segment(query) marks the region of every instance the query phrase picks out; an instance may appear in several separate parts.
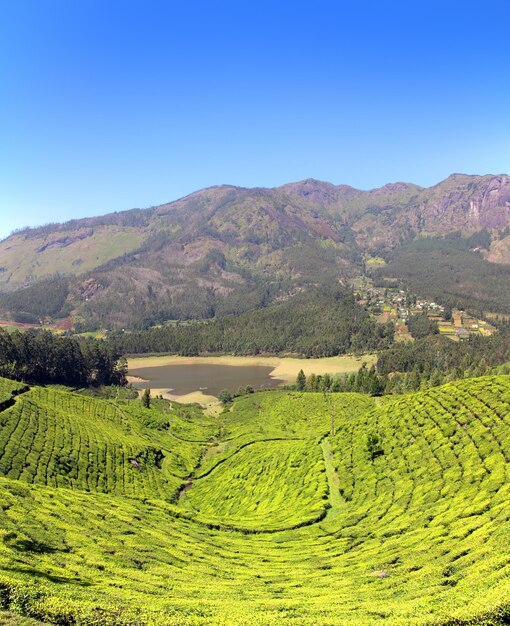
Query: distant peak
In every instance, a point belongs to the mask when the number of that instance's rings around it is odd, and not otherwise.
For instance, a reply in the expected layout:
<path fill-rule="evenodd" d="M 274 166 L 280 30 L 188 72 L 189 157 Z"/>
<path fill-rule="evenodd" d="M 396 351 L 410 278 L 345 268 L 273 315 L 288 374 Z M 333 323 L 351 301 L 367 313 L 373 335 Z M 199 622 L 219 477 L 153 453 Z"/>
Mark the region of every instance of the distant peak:
<path fill-rule="evenodd" d="M 401 182 L 397 182 L 393 183 L 388 183 L 384 185 L 381 189 L 389 191 L 396 192 L 404 191 L 408 189 L 417 187 L 419 186 L 411 183 Z"/>
<path fill-rule="evenodd" d="M 283 184 L 282 187 L 311 187 L 315 188 L 328 187 L 336 187 L 333 183 L 312 178 L 309 178 L 294 182 Z"/>

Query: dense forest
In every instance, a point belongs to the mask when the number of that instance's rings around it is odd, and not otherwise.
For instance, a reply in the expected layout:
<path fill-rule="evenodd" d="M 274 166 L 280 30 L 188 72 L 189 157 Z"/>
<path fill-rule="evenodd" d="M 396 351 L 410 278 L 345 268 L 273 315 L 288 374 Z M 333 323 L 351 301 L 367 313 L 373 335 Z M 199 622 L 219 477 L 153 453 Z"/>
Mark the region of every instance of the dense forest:
<path fill-rule="evenodd" d="M 202 353 L 229 353 L 241 355 L 265 353 L 294 353 L 309 357 L 331 356 L 350 352 L 361 353 L 383 348 L 391 344 L 393 337 L 393 325 L 376 323 L 364 309 L 357 304 L 349 292 L 336 288 L 325 288 L 299 293 L 290 299 L 268 307 L 236 316 L 226 317 L 204 322 L 166 325 L 146 331 L 127 333 L 117 333 L 110 336 L 110 344 L 120 353 L 172 353 L 190 356 Z"/>
<path fill-rule="evenodd" d="M 42 280 L 22 289 L 9 293 L 0 294 L 0 310 L 8 312 L 14 321 L 26 323 L 38 323 L 42 318 L 49 317 L 58 318 L 70 314 L 70 305 L 66 301 L 69 291 L 69 278 L 56 275 L 47 279 Z"/>
<path fill-rule="evenodd" d="M 431 334 L 436 334 L 439 332 L 437 323 L 429 318 L 426 313 L 419 313 L 421 314 L 411 315 L 408 322 L 408 329 L 413 338 L 418 339 L 422 338 Z"/>
<path fill-rule="evenodd" d="M 454 342 L 442 336 L 429 336 L 413 342 L 402 342 L 396 343 L 379 354 L 377 369 L 382 374 L 387 375 L 393 372 L 408 372 L 414 370 L 425 373 L 435 370 L 447 371 L 456 368 L 460 371 L 470 373 L 475 377 L 476 373 L 469 370 L 477 369 L 480 365 L 491 366 L 501 365 L 510 359 L 510 329 L 503 327 L 498 332 L 489 337 L 485 337 L 473 335 L 468 340 L 460 342 Z"/>
<path fill-rule="evenodd" d="M 488 245 L 487 235 L 482 231 L 471 238 L 462 238 L 454 234 L 445 238 L 420 239 L 399 248 L 394 252 L 387 265 L 374 271 L 373 275 L 377 285 L 385 285 L 385 279 L 392 278 L 400 279 L 413 291 L 424 297 L 452 307 L 468 310 L 482 317 L 485 312 L 510 314 L 510 266 L 486 262 L 478 249 Z"/>
<path fill-rule="evenodd" d="M 37 332 L 19 332 L 9 333 L 0 329 L 0 376 L 32 383 L 55 383 L 73 386 L 102 385 L 121 385 L 126 383 L 126 364 L 113 349 L 104 342 L 96 341 L 79 342 L 71 337 L 60 337 L 49 331 Z"/>

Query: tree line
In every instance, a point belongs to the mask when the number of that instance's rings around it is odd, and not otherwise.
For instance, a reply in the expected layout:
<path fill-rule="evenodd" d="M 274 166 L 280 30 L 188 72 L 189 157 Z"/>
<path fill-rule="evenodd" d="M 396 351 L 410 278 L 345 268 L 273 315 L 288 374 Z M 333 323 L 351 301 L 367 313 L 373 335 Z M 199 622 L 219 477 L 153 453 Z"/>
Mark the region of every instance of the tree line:
<path fill-rule="evenodd" d="M 50 331 L 6 332 L 0 328 L 0 376 L 32 383 L 56 383 L 75 387 L 109 385 L 125 385 L 127 369 L 126 361 L 108 344 L 98 341 L 78 341 L 74 338 L 56 335 Z"/>
<path fill-rule="evenodd" d="M 333 376 L 327 373 L 322 375 L 316 375 L 314 372 L 306 376 L 301 369 L 297 376 L 295 388 L 299 391 L 324 392 L 324 393 L 331 392 L 337 393 L 344 392 L 351 392 L 366 393 L 372 395 L 381 395 L 384 391 L 384 386 L 381 377 L 377 372 L 375 366 L 368 368 L 365 362 L 358 371 L 347 374 Z"/>

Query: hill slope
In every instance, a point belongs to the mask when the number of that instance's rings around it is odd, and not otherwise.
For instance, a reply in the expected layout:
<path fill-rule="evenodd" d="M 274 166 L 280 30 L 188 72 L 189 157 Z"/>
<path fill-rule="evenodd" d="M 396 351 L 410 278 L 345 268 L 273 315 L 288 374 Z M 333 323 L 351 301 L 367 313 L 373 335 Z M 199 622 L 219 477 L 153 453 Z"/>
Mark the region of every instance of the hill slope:
<path fill-rule="evenodd" d="M 381 403 L 362 395 L 266 392 L 240 398 L 216 423 L 188 409 L 156 407 L 144 412 L 138 402 L 106 402 L 60 391 L 34 389 L 16 397 L 15 405 L 0 413 L 0 455 L 14 458 L 21 473 L 0 478 L 0 590 L 3 606 L 58 624 L 163 625 L 265 624 L 314 625 L 504 624 L 508 622 L 510 583 L 509 517 L 510 377 L 502 376 L 467 380 L 409 396 L 386 398 Z M 108 475 L 123 478 L 129 489 L 97 489 L 88 479 L 110 454 L 109 435 L 115 431 L 119 449 L 148 446 L 166 451 L 162 467 L 136 468 L 125 454 Z M 82 480 L 66 482 L 63 473 L 56 483 L 51 469 L 64 413 L 69 417 L 64 430 L 72 433 L 74 459 L 83 469 Z M 175 483 L 153 478 L 158 474 L 179 477 L 187 486 L 172 504 Z M 172 464 L 173 453 L 185 455 L 181 467 Z M 380 439 L 377 449 L 366 444 L 375 433 Z M 33 467 L 49 468 L 34 474 Z M 69 453 L 58 453 L 64 463 Z"/>
<path fill-rule="evenodd" d="M 324 287 L 320 289 L 312 288 L 305 292 L 301 292 L 286 300 L 258 310 L 205 322 L 169 324 L 145 331 L 111 334 L 108 342 L 120 353 L 175 353 L 188 356 L 203 353 L 257 354 L 264 353 L 293 353 L 310 357 L 333 356 L 340 354 L 368 352 L 386 347 L 393 341 L 393 324 L 376 323 L 365 310 L 357 304 L 353 296 L 345 290 Z"/>
<path fill-rule="evenodd" d="M 174 202 L 145 210 L 135 210 L 17 232 L 0 243 L 0 291 L 11 292 L 58 273 L 72 277 L 65 289 L 55 289 L 51 297 L 46 284 L 49 315 L 63 316 L 73 311 L 75 319 L 88 326 L 127 327 L 171 319 L 203 318 L 235 314 L 262 306 L 279 294 L 286 293 L 300 286 L 345 281 L 364 270 L 364 254 L 381 254 L 419 236 L 444 235 L 458 230 L 467 235 L 486 229 L 490 232 L 488 259 L 500 262 L 510 259 L 510 176 L 452 176 L 428 190 L 400 182 L 367 192 L 310 179 L 272 189 L 224 186 L 205 189 Z M 18 293 L 15 300 L 0 298 L 0 311 L 17 315 L 44 316 L 45 311 L 31 305 L 39 297 L 33 292 Z"/>

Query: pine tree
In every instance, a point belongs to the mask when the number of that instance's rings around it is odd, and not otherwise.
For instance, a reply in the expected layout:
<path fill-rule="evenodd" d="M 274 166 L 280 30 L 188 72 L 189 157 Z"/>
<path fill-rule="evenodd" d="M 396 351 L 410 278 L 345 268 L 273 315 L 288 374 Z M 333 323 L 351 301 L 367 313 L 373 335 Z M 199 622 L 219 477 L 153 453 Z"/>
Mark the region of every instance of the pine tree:
<path fill-rule="evenodd" d="M 299 391 L 303 391 L 305 389 L 306 385 L 306 375 L 305 375 L 303 370 L 301 369 L 298 373 L 296 381 L 297 388 Z"/>
<path fill-rule="evenodd" d="M 322 389 L 327 392 L 331 390 L 332 384 L 332 378 L 330 374 L 326 373 L 323 377 L 322 382 Z"/>
<path fill-rule="evenodd" d="M 145 408 L 149 409 L 151 404 L 151 390 L 149 389 L 145 389 L 142 395 L 141 400 L 142 404 Z"/>

